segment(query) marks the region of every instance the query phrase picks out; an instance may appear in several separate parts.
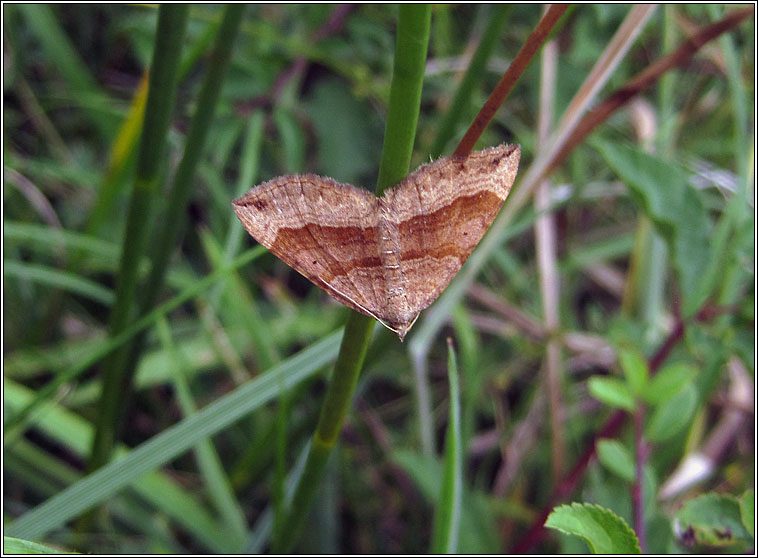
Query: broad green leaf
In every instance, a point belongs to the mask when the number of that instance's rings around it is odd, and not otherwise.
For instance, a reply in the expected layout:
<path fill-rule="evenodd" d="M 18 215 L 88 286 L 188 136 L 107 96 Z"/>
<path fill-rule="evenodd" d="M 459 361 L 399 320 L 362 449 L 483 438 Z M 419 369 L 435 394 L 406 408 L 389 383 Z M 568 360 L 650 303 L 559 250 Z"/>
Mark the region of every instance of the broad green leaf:
<path fill-rule="evenodd" d="M 624 520 L 609 510 L 596 505 L 576 503 L 555 508 L 546 521 L 545 526 L 569 534 L 578 536 L 585 540 L 594 554 L 637 554 L 641 553 L 636 535 Z"/>
<path fill-rule="evenodd" d="M 626 146 L 597 141 L 596 146 L 609 165 L 629 187 L 630 196 L 645 212 L 668 243 L 673 257 L 673 264 L 678 274 L 680 289 L 684 301 L 683 312 L 686 318 L 695 312 L 710 293 L 698 287 L 704 279 L 711 255 L 710 236 L 711 223 L 699 193 L 688 182 L 686 174 L 674 164 Z"/>
<path fill-rule="evenodd" d="M 755 518 L 755 500 L 754 489 L 750 489 L 743 494 L 739 502 L 742 522 L 749 534 L 754 538 Z"/>
<path fill-rule="evenodd" d="M 644 358 L 638 352 L 627 350 L 621 350 L 619 354 L 619 361 L 623 371 L 627 380 L 627 384 L 635 397 L 640 396 L 644 389 L 647 382 L 649 373 L 647 364 Z"/>
<path fill-rule="evenodd" d="M 596 376 L 589 379 L 588 386 L 590 392 L 593 397 L 612 407 L 625 409 L 632 412 L 635 408 L 635 401 L 633 396 L 626 384 L 619 379 Z"/>
<path fill-rule="evenodd" d="M 644 392 L 643 397 L 646 401 L 652 405 L 657 405 L 676 396 L 694 377 L 696 372 L 690 365 L 683 363 L 674 363 L 663 368 L 650 382 L 647 388 Z"/>
<path fill-rule="evenodd" d="M 623 479 L 633 482 L 635 475 L 635 467 L 634 460 L 632 455 L 625 446 L 616 440 L 605 439 L 598 441 L 597 448 L 597 452 L 599 460 L 607 469 L 616 474 Z"/>
<path fill-rule="evenodd" d="M 695 386 L 690 383 L 685 386 L 677 395 L 668 401 L 663 403 L 656 408 L 646 428 L 646 435 L 649 440 L 659 442 L 668 439 L 676 434 L 689 423 L 696 408 L 698 395 Z"/>
<path fill-rule="evenodd" d="M 693 499 L 685 504 L 675 517 L 679 532 L 690 541 L 703 545 L 713 547 L 723 547 L 738 544 L 752 543 L 753 538 L 743 525 L 740 505 L 736 498 L 730 495 L 708 493 Z"/>

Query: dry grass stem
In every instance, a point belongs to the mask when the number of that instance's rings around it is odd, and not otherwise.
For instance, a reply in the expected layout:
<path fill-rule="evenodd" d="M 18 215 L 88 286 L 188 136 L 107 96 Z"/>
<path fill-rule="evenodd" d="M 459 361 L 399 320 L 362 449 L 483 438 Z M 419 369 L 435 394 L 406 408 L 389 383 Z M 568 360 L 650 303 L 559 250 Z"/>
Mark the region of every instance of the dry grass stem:
<path fill-rule="evenodd" d="M 533 317 L 516 307 L 510 304 L 489 290 L 482 286 L 477 284 L 473 284 L 468 288 L 468 293 L 470 297 L 486 307 L 500 314 L 525 334 L 535 340 L 540 340 L 545 337 L 546 333 L 545 329 L 538 319 Z"/>
<path fill-rule="evenodd" d="M 717 22 L 703 27 L 671 53 L 659 59 L 627 82 L 577 123 L 571 134 L 559 149 L 557 145 L 553 145 L 554 154 L 545 169 L 534 170 L 534 172 L 549 174 L 553 169 L 562 163 L 575 146 L 579 145 L 595 128 L 605 121 L 619 108 L 655 82 L 666 72 L 673 68 L 683 64 L 692 58 L 696 52 L 706 44 L 736 26 L 754 13 L 755 8 L 751 7 L 733 12 Z M 536 162 L 530 171 L 536 167 Z M 522 190 L 518 189 L 516 195 Z"/>
<path fill-rule="evenodd" d="M 577 143 L 573 141 L 581 116 L 595 100 L 600 89 L 606 84 L 612 73 L 628 50 L 647 19 L 644 15 L 648 13 L 644 6 L 632 9 L 612 39 L 597 63 L 575 95 L 567 110 L 561 118 L 559 125 L 546 144 L 548 148 L 541 151 L 537 156 L 515 192 L 511 194 L 509 201 L 501 215 L 504 222 L 509 222 L 515 214 L 527 201 L 539 182 L 557 166 L 556 161 L 560 154 L 570 152 L 567 146 L 575 147 Z"/>
<path fill-rule="evenodd" d="M 540 215 L 534 225 L 536 254 L 543 314 L 545 327 L 550 333 L 559 330 L 559 288 L 560 280 L 557 270 L 556 228 L 554 214 L 548 212 L 551 196 L 551 182 L 546 177 L 538 186 L 535 193 L 535 212 Z M 564 421 L 565 411 L 561 395 L 561 348 L 558 340 L 552 337 L 547 341 L 545 359 L 543 365 L 550 403 L 549 408 L 550 415 L 552 452 L 551 468 L 553 483 L 557 482 L 564 470 L 566 459 Z M 538 151 L 545 147 L 552 125 L 558 51 L 555 41 L 550 41 L 544 47 L 541 59 L 540 101 L 538 115 Z"/>

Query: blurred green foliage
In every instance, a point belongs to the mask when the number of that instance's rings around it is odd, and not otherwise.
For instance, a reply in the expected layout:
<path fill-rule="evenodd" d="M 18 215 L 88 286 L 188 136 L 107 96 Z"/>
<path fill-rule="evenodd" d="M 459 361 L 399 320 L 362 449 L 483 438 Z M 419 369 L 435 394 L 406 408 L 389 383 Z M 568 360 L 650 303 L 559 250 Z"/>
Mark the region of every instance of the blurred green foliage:
<path fill-rule="evenodd" d="M 101 367 L 87 364 L 104 347 L 135 164 L 134 127 L 141 125 L 138 90 L 155 43 L 156 9 L 146 5 L 4 5 L 3 361 L 6 421 L 66 372 L 79 371 L 5 436 L 5 524 L 9 535 L 79 552 L 108 553 L 263 552 L 269 547 L 276 452 L 276 395 L 288 388 L 285 490 L 289 490 L 312 432 L 347 312 L 270 254 L 234 260 L 253 246 L 232 214 L 230 200 L 258 182 L 292 172 L 312 172 L 371 188 L 377 180 L 395 43 L 396 6 L 247 5 L 205 147 L 198 159 L 184 235 L 173 250 L 159 304 L 193 292 L 169 313 L 152 315 L 119 450 L 131 468 L 104 467 L 102 477 L 81 481 L 96 417 Z M 685 500 L 713 489 L 737 496 L 753 486 L 755 452 L 747 414 L 717 455 L 712 476 L 664 505 L 655 496 L 683 458 L 706 445 L 735 404 L 735 386 L 754 388 L 755 297 L 754 286 L 754 22 L 749 19 L 675 70 L 667 90 L 654 86 L 640 97 L 653 119 L 653 144 L 636 137 L 639 112 L 620 110 L 553 173 L 552 213 L 557 227 L 560 331 L 544 332 L 532 206 L 522 209 L 460 304 L 443 317 L 424 364 L 430 389 L 435 456 L 424 455 L 420 441 L 415 356 L 382 328 L 374 336 L 343 433 L 298 552 L 416 553 L 429 551 L 442 480 L 449 397 L 445 336 L 454 336 L 459 359 L 463 482 L 458 552 L 507 552 L 538 518 L 555 486 L 543 364 L 547 340 L 558 339 L 563 348 L 561 389 L 568 458 L 573 464 L 616 405 L 630 410 L 645 404 L 650 451 L 644 470 L 647 552 L 682 550 L 671 523 Z M 447 115 L 461 80 L 493 17 L 491 6 L 435 5 L 413 167 L 427 160 L 443 123 L 456 122 L 443 154 L 452 150 L 540 16 L 540 5 L 508 5 L 504 26 L 470 91 L 456 101 L 457 119 Z M 553 113 L 557 123 L 630 9 L 623 5 L 577 6 L 559 30 Z M 176 172 L 223 11 L 220 5 L 192 5 L 182 53 L 179 89 L 161 173 L 169 180 Z M 606 508 L 632 526 L 630 475 L 635 446 L 630 422 L 600 452 L 571 498 Z M 689 5 L 657 9 L 601 94 L 601 99 L 665 53 L 664 32 L 678 45 L 691 27 L 711 23 L 732 7 Z M 479 141 L 481 146 L 510 142 L 522 144 L 521 178 L 536 155 L 536 122 L 542 85 L 537 57 Z M 684 328 L 657 375 L 634 364 L 626 374 L 615 355 L 628 350 L 648 364 L 684 316 Z M 51 527 L 29 537 L 12 530 L 24 513 L 52 509 Z M 79 537 L 72 528 L 84 502 L 104 506 L 93 533 Z M 155 238 L 170 199 L 164 190 L 145 216 L 147 242 Z M 542 552 L 583 552 L 575 538 L 550 534 L 533 549 Z M 745 498 L 728 502 L 730 528 L 743 546 L 750 536 L 737 524 L 751 509 Z M 658 292 L 652 314 L 637 313 L 631 292 Z M 640 269 L 650 245 L 649 237 L 659 234 L 667 252 Z M 701 522 L 696 535 L 712 543 L 713 523 Z M 135 264 L 141 281 L 150 273 L 147 257 Z M 686 508 L 693 523 L 712 510 Z M 220 526 L 221 517 L 233 518 L 237 526 Z"/>

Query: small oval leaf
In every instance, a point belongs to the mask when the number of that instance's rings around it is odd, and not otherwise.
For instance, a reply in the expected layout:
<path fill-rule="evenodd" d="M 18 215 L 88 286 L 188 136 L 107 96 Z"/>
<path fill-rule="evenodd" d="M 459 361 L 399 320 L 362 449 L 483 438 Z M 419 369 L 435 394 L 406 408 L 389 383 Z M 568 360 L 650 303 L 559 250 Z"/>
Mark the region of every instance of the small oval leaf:
<path fill-rule="evenodd" d="M 625 446 L 616 440 L 603 439 L 598 442 L 597 447 L 597 452 L 599 460 L 606 468 L 623 479 L 629 481 L 633 481 L 635 476 L 635 465 L 632 455 Z"/>
<path fill-rule="evenodd" d="M 686 385 L 676 396 L 656 408 L 647 426 L 646 433 L 649 440 L 659 442 L 667 439 L 675 435 L 689 423 L 697 405 L 697 390 L 692 383 Z"/>
<path fill-rule="evenodd" d="M 589 379 L 588 386 L 591 395 L 606 404 L 612 407 L 621 408 L 630 411 L 634 411 L 635 407 L 635 401 L 633 396 L 624 382 L 619 379 L 596 376 Z"/>
<path fill-rule="evenodd" d="M 652 405 L 656 405 L 662 402 L 672 398 L 689 382 L 695 377 L 695 369 L 686 363 L 674 363 L 663 368 L 650 382 L 644 392 L 644 399 Z"/>
<path fill-rule="evenodd" d="M 644 358 L 638 352 L 627 350 L 621 350 L 619 354 L 619 362 L 626 378 L 629 387 L 635 396 L 639 396 L 645 391 L 645 387 L 649 376 L 648 366 Z"/>

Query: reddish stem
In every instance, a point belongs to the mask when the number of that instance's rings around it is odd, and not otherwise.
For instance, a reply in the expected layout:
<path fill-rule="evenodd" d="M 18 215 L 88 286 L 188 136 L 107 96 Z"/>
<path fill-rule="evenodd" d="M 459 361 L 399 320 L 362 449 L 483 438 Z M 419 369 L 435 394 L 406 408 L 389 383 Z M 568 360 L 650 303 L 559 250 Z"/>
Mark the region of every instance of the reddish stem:
<path fill-rule="evenodd" d="M 569 152 L 613 112 L 642 90 L 654 83 L 664 72 L 689 60 L 704 44 L 729 30 L 754 13 L 753 6 L 730 13 L 719 21 L 704 27 L 686 41 L 675 51 L 659 60 L 633 78 L 587 115 L 577 126 L 570 142 L 558 153 L 545 173 L 546 176 L 565 159 Z M 543 538 L 545 533 L 544 523 L 555 505 L 572 493 L 595 455 L 598 439 L 614 437 L 624 422 L 626 415 L 624 411 L 616 411 L 595 435 L 572 470 L 554 490 L 545 506 L 530 528 L 511 550 L 512 554 L 522 554 L 527 552 Z M 657 370 L 684 334 L 684 323 L 678 318 L 676 325 L 663 344 L 649 362 L 649 366 L 651 373 Z M 707 321 L 724 312 L 722 307 L 704 307 L 696 317 L 696 321 Z"/>
<path fill-rule="evenodd" d="M 627 412 L 618 410 L 614 412 L 600 430 L 596 433 L 571 471 L 556 487 L 550 497 L 547 504 L 529 529 L 509 552 L 513 554 L 525 554 L 545 536 L 545 521 L 555 506 L 570 495 L 583 477 L 585 471 L 595 457 L 597 444 L 600 439 L 615 437 L 624 423 L 627 416 Z M 678 342 L 682 339 L 685 329 L 685 323 L 679 318 L 675 326 L 661 346 L 649 360 L 648 364 L 651 374 L 656 372 Z M 700 322 L 712 318 L 713 313 L 710 307 L 706 307 L 698 313 L 695 319 Z"/>
<path fill-rule="evenodd" d="M 473 148 L 475 143 L 494 116 L 533 57 L 544 43 L 550 32 L 569 6 L 553 4 L 542 18 L 535 29 L 529 36 L 484 105 L 454 152 L 454 156 L 466 156 Z"/>
<path fill-rule="evenodd" d="M 578 145 L 598 126 L 606 121 L 613 113 L 643 90 L 655 83 L 664 73 L 677 66 L 683 65 L 690 60 L 693 56 L 703 45 L 736 26 L 755 12 L 753 6 L 744 9 L 731 12 L 722 19 L 712 24 L 703 27 L 680 45 L 676 50 L 652 63 L 648 67 L 632 78 L 592 110 L 585 115 L 575 128 L 570 139 L 555 156 L 546 171 L 544 175 L 548 175 L 565 160 L 569 153 Z"/>

